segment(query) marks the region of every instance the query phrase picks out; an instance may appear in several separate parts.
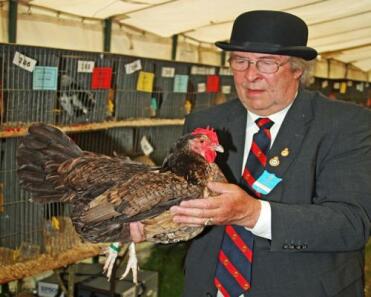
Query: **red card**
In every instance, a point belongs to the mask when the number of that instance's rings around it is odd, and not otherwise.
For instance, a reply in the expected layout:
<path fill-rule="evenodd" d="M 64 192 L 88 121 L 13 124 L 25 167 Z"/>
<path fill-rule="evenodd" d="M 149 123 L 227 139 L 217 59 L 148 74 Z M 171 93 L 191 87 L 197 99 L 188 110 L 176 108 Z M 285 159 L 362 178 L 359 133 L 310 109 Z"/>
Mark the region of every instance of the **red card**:
<path fill-rule="evenodd" d="M 93 69 L 92 78 L 92 86 L 91 84 L 92 89 L 110 89 L 111 87 L 112 72 L 112 68 L 110 67 L 96 67 Z"/>
<path fill-rule="evenodd" d="M 207 77 L 206 90 L 209 93 L 215 93 L 219 91 L 220 79 L 221 78 L 217 75 L 210 75 Z"/>

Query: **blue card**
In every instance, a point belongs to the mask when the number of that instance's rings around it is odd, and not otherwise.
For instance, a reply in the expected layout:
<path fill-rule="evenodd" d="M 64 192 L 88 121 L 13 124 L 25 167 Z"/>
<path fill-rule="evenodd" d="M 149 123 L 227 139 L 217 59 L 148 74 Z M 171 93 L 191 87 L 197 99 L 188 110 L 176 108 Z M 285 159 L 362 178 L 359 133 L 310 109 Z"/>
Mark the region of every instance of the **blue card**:
<path fill-rule="evenodd" d="M 265 170 L 264 171 L 258 179 L 254 182 L 252 186 L 255 191 L 265 195 L 269 194 L 275 187 L 276 185 L 282 181 L 282 178 L 277 177 L 274 173 L 271 173 Z"/>
<path fill-rule="evenodd" d="M 174 87 L 173 91 L 175 92 L 182 93 L 187 93 L 188 83 L 189 76 L 187 75 L 175 75 L 174 82 Z"/>
<path fill-rule="evenodd" d="M 33 90 L 57 90 L 57 83 L 58 69 L 57 67 L 39 66 L 35 66 L 35 68 L 33 72 Z"/>

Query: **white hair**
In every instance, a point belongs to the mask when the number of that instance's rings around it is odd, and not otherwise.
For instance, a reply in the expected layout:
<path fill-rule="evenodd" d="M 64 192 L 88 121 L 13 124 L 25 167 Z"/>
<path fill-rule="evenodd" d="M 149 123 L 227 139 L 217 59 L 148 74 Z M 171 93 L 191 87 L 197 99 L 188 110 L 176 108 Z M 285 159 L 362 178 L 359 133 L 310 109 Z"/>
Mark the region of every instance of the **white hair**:
<path fill-rule="evenodd" d="M 312 60 L 308 61 L 298 57 L 290 57 L 289 63 L 290 63 L 291 68 L 293 71 L 298 70 L 302 71 L 302 73 L 300 79 L 301 84 L 305 86 L 309 85 L 311 80 L 312 74 L 312 70 L 314 66 L 314 60 Z"/>

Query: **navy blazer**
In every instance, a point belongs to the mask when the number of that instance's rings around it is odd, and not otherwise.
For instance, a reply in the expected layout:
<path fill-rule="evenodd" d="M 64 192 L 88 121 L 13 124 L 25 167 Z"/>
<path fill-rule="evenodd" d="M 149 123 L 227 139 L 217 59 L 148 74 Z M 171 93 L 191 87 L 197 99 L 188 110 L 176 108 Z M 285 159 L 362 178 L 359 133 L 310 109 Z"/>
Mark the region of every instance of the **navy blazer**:
<path fill-rule="evenodd" d="M 267 195 L 262 198 L 270 202 L 272 213 L 272 240 L 255 236 L 252 278 L 252 287 L 245 296 L 254 297 L 323 297 L 327 296 L 348 297 L 363 297 L 364 248 L 370 232 L 371 198 L 371 112 L 356 105 L 327 99 L 319 93 L 301 89 L 284 120 L 267 158 L 278 157 L 280 162 L 279 166 L 271 166 L 268 161 L 266 169 L 283 180 Z M 185 131 L 190 131 L 197 127 L 211 126 L 215 129 L 226 152 L 217 158 L 218 164 L 231 183 L 239 184 L 242 167 L 247 112 L 238 99 L 202 111 L 193 113 L 186 118 Z M 223 234 L 223 226 L 215 226 L 208 229 L 193 241 L 188 251 L 185 263 L 185 278 L 184 297 L 216 296 L 216 291 L 213 282 L 219 249 Z M 289 151 L 288 156 L 282 156 L 281 153 L 286 147 Z"/>

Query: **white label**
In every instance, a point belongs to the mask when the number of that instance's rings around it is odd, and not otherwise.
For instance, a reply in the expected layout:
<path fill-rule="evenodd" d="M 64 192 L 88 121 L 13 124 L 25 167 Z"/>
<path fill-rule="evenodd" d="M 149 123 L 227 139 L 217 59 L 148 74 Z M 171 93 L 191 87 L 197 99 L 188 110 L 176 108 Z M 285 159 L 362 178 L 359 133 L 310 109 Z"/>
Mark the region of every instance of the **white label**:
<path fill-rule="evenodd" d="M 143 152 L 146 156 L 150 155 L 153 151 L 154 150 L 152 146 L 146 137 L 147 136 L 143 136 L 140 142 L 141 148 Z"/>
<path fill-rule="evenodd" d="M 142 69 L 141 62 L 142 61 L 138 59 L 131 63 L 125 65 L 125 70 L 127 74 L 131 74 L 137 71 Z"/>
<path fill-rule="evenodd" d="M 94 66 L 95 66 L 95 62 L 93 61 L 85 61 L 79 60 L 78 63 L 78 72 L 89 73 L 93 72 Z"/>
<path fill-rule="evenodd" d="M 339 89 L 340 87 L 340 83 L 338 82 L 334 82 L 333 87 L 335 89 Z"/>
<path fill-rule="evenodd" d="M 51 283 L 39 282 L 38 285 L 38 296 L 45 297 L 55 297 L 58 293 L 58 288 L 59 288 L 58 284 Z"/>
<path fill-rule="evenodd" d="M 192 66 L 191 69 L 191 74 L 194 75 L 212 75 L 216 73 L 216 71 L 214 67 L 206 67 L 196 66 Z"/>
<path fill-rule="evenodd" d="M 222 89 L 222 93 L 225 94 L 230 94 L 231 92 L 231 86 L 229 85 L 223 85 L 221 89 Z"/>
<path fill-rule="evenodd" d="M 224 76 L 232 76 L 233 74 L 231 70 L 229 69 L 231 68 L 220 68 L 219 73 L 219 75 Z"/>
<path fill-rule="evenodd" d="M 328 82 L 329 81 L 326 80 L 322 81 L 321 87 L 324 89 L 325 88 L 328 86 Z"/>
<path fill-rule="evenodd" d="M 206 84 L 204 83 L 198 83 L 197 87 L 198 93 L 202 93 L 206 91 Z"/>
<path fill-rule="evenodd" d="M 169 67 L 162 67 L 161 72 L 161 76 L 164 77 L 174 77 L 175 75 L 175 68 Z"/>
<path fill-rule="evenodd" d="M 22 54 L 17 51 L 16 50 L 13 60 L 13 64 L 14 64 L 30 72 L 33 72 L 35 66 L 37 62 L 37 61 Z"/>

